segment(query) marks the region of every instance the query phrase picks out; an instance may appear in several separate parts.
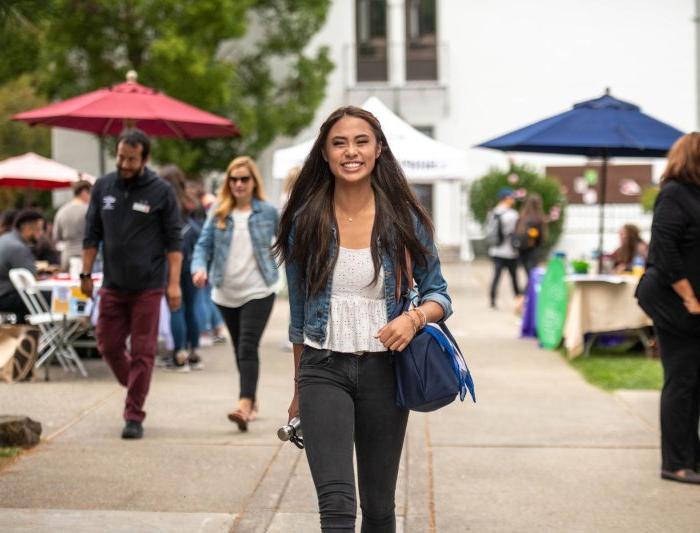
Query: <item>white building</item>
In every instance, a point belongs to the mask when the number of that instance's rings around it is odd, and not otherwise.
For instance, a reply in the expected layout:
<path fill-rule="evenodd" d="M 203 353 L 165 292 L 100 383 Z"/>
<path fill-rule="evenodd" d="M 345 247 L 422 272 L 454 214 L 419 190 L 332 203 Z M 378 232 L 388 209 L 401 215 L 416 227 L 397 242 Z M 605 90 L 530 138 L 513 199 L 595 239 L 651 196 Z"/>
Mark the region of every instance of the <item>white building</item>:
<path fill-rule="evenodd" d="M 577 102 L 601 96 L 607 86 L 615 97 L 641 105 L 643 111 L 686 132 L 696 128 L 695 29 L 694 0 L 334 0 L 324 26 L 309 45 L 310 50 L 327 45 L 336 67 L 329 77 L 326 98 L 309 127 L 293 139 L 279 139 L 260 159 L 273 199 L 281 186 L 271 179 L 273 150 L 288 147 L 313 137 L 329 112 L 342 105 L 363 103 L 369 96 L 376 96 L 407 122 L 443 143 L 467 150 L 467 182 L 485 173 L 489 167 L 507 165 L 507 154 L 472 148 L 476 144 L 567 109 Z M 472 236 L 480 234 L 477 225 L 454 222 L 467 217 L 465 186 L 461 195 L 455 193 L 453 182 L 418 183 L 418 194 L 432 207 L 439 243 L 444 251 L 463 249 L 464 229 Z M 591 251 L 597 243 L 597 206 L 570 206 L 561 247 L 573 254 Z M 618 226 L 629 221 L 648 227 L 649 219 L 635 206 L 611 206 L 606 231 L 606 249 L 614 248 Z M 577 165 L 586 161 L 576 157 L 509 154 L 517 162 L 528 162 L 542 169 L 548 165 Z M 73 166 L 72 154 L 89 153 L 91 149 L 76 150 L 74 139 L 62 144 L 60 132 L 54 136 L 54 157 Z M 656 161 L 653 172 L 658 177 L 664 162 Z M 615 159 L 614 164 L 645 161 Z"/>
<path fill-rule="evenodd" d="M 572 107 L 573 103 L 601 96 L 607 86 L 615 97 L 639 104 L 643 111 L 686 132 L 695 128 L 696 106 L 694 0 L 493 0 L 334 0 L 325 25 L 309 47 L 328 46 L 336 67 L 330 76 L 326 97 L 311 126 L 294 139 L 280 139 L 268 153 L 314 136 L 325 117 L 338 106 L 363 103 L 369 96 L 376 96 L 409 123 L 443 143 L 467 150 L 468 181 L 483 175 L 492 166 L 506 167 L 509 155 L 517 162 L 528 162 L 543 170 L 546 165 L 583 165 L 584 158 L 501 153 L 473 148 L 476 144 Z M 464 194 L 457 203 L 450 183 L 419 184 L 419 195 L 432 203 L 438 239 L 443 249 L 458 248 L 463 237 L 455 219 L 466 215 Z M 560 247 L 575 255 L 591 251 L 597 244 L 597 206 L 570 206 Z M 615 248 L 618 227 L 626 222 L 637 222 L 646 230 L 650 219 L 635 205 L 611 205 L 607 212 L 605 249 Z M 469 223 L 468 233 L 478 236 L 480 227 Z M 664 161 L 655 161 L 654 174 L 658 177 Z M 614 159 L 613 163 L 643 163 L 647 161 Z M 269 156 L 264 159 L 264 167 L 269 170 Z"/>

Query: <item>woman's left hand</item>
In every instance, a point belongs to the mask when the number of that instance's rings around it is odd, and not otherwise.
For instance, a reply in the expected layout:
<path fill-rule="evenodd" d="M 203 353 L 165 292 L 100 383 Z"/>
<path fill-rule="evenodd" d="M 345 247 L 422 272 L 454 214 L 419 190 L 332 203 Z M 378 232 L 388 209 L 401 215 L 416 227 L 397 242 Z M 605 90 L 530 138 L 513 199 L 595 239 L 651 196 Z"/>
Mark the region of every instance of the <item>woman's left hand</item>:
<path fill-rule="evenodd" d="M 403 351 L 415 335 L 414 327 L 409 317 L 405 315 L 400 315 L 387 324 L 378 331 L 376 336 L 387 350 L 398 351 Z"/>

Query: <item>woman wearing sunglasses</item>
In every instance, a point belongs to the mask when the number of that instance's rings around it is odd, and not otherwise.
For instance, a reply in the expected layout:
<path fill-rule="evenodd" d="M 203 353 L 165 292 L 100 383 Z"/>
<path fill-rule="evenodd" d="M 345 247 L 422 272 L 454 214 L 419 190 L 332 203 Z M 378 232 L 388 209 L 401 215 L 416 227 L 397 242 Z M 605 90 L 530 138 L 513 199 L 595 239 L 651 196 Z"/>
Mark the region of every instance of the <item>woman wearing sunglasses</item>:
<path fill-rule="evenodd" d="M 277 267 L 271 251 L 271 244 L 276 234 L 278 223 L 278 212 L 275 206 L 266 201 L 263 184 L 257 165 L 246 155 L 234 159 L 227 167 L 226 179 L 219 192 L 217 202 L 205 224 L 194 251 L 191 269 L 195 286 L 203 287 L 208 279 L 213 286 L 212 299 L 219 308 L 231 337 L 240 377 L 240 389 L 238 407 L 228 415 L 229 420 L 237 424 L 240 431 L 246 431 L 257 410 L 256 390 L 259 372 L 259 342 L 272 310 L 275 296 L 273 286 L 278 278 Z"/>

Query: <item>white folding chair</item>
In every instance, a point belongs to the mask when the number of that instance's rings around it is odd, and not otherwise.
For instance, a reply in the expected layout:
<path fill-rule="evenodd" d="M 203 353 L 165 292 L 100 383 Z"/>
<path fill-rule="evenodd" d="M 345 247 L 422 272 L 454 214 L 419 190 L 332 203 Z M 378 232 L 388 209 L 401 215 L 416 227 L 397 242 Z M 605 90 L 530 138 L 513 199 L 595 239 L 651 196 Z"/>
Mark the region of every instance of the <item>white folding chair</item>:
<path fill-rule="evenodd" d="M 65 371 L 73 371 L 77 370 L 86 378 L 87 373 L 72 343 L 83 324 L 83 320 L 56 313 L 52 313 L 41 291 L 36 288 L 36 279 L 29 270 L 22 268 L 10 269 L 9 276 L 11 281 L 18 292 L 29 313 L 26 318 L 28 323 L 37 327 L 40 331 L 40 337 L 38 351 L 38 359 L 35 366 L 39 368 L 54 356 Z M 48 364 L 46 370 L 46 378 L 48 381 Z"/>

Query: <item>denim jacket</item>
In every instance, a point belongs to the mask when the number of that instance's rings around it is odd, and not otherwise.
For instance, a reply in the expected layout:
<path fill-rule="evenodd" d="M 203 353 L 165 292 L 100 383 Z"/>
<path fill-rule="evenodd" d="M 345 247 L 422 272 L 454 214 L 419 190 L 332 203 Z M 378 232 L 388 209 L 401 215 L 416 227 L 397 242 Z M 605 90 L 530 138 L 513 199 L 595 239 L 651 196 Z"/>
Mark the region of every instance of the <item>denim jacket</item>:
<path fill-rule="evenodd" d="M 292 343 L 304 343 L 304 337 L 320 344 L 324 342 L 326 337 L 332 287 L 332 274 L 324 290 L 313 296 L 308 295 L 308 287 L 300 287 L 299 264 L 288 264 L 285 266 L 289 290 L 290 315 L 289 338 Z M 413 265 L 413 276 L 417 286 L 418 296 L 414 303 L 419 304 L 429 301 L 434 301 L 442 307 L 444 314 L 443 320 L 448 318 L 452 313 L 451 300 L 447 292 L 447 284 L 441 273 L 440 263 L 435 245 L 427 236 L 422 226 L 417 226 L 417 233 L 422 243 L 430 252 L 425 266 L 419 266 L 414 260 Z M 390 256 L 382 251 L 382 261 L 384 277 L 384 292 L 388 318 L 392 317 L 396 307 L 396 280 L 393 261 Z M 330 262 L 337 254 L 337 244 L 333 244 L 328 252 Z M 290 245 L 293 246 L 294 236 L 294 227 L 290 235 Z M 333 228 L 334 241 L 338 242 L 335 229 Z"/>
<path fill-rule="evenodd" d="M 217 228 L 217 220 L 212 214 L 207 218 L 195 247 L 191 264 L 191 272 L 195 272 L 203 270 L 207 270 L 211 282 L 214 287 L 220 287 L 223 283 L 227 260 L 232 244 L 234 222 L 231 213 L 227 216 L 224 229 Z M 248 222 L 249 230 L 257 265 L 266 284 L 270 286 L 277 282 L 278 278 L 277 265 L 271 250 L 271 245 L 276 234 L 278 226 L 279 216 L 277 208 L 270 203 L 253 198 L 252 203 L 252 209 Z"/>

